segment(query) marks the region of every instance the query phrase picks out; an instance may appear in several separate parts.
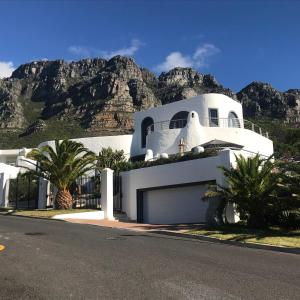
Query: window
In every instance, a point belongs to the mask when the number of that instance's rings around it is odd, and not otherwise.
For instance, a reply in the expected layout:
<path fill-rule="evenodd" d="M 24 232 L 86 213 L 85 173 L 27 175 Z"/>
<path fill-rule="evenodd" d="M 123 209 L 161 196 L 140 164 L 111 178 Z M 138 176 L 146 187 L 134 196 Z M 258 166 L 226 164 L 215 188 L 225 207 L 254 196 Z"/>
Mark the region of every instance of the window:
<path fill-rule="evenodd" d="M 170 121 L 169 128 L 169 129 L 184 128 L 186 126 L 187 122 L 187 120 L 189 113 L 188 111 L 180 111 L 174 115 Z"/>
<path fill-rule="evenodd" d="M 152 131 L 153 133 L 154 129 L 154 122 L 152 118 L 151 117 L 147 117 L 142 121 L 141 126 L 141 147 L 144 148 L 146 147 L 146 137 L 148 134 L 148 129 Z"/>
<path fill-rule="evenodd" d="M 209 126 L 212 127 L 218 127 L 219 125 L 218 110 L 216 109 L 209 109 Z"/>
<path fill-rule="evenodd" d="M 238 117 L 234 112 L 230 112 L 228 116 L 228 127 L 232 127 L 239 128 L 241 127 L 240 124 Z"/>

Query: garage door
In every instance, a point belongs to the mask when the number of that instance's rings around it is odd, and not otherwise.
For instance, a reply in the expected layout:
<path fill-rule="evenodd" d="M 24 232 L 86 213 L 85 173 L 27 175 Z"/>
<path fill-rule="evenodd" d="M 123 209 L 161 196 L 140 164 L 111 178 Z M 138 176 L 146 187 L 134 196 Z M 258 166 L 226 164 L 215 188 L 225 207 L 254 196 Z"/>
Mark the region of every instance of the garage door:
<path fill-rule="evenodd" d="M 205 222 L 205 216 L 208 205 L 207 201 L 203 202 L 202 198 L 207 190 L 207 185 L 193 185 L 195 186 L 176 187 L 172 188 L 151 190 L 143 192 L 143 222 L 150 224 L 161 224 L 196 223 Z"/>

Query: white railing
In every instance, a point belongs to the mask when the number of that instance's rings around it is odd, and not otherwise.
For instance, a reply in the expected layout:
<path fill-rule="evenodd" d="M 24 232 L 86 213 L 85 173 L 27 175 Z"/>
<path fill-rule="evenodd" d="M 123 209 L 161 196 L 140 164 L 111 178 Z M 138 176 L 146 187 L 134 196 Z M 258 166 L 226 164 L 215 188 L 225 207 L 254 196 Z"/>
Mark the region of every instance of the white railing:
<path fill-rule="evenodd" d="M 242 128 L 246 129 L 251 130 L 265 137 L 269 138 L 268 132 L 262 132 L 262 128 L 250 121 L 242 119 L 234 118 L 205 118 L 200 120 L 200 124 L 204 127 L 209 127 L 232 128 Z M 176 120 L 166 120 L 152 124 L 147 129 L 148 135 L 152 132 L 173 129 L 184 128 L 187 123 L 187 119 L 180 119 Z"/>

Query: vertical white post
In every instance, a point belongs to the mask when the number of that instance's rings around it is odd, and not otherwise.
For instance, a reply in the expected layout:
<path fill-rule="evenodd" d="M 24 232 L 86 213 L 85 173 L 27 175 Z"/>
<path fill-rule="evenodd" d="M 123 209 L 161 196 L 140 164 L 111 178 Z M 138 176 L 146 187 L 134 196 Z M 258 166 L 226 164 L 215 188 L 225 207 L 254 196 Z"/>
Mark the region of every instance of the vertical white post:
<path fill-rule="evenodd" d="M 9 203 L 9 195 L 10 181 L 9 179 L 11 178 L 7 177 L 5 182 L 4 197 L 4 204 L 5 202 L 4 206 L 7 207 L 8 207 Z"/>
<path fill-rule="evenodd" d="M 113 173 L 114 171 L 109 168 L 106 168 L 101 171 L 101 205 L 102 209 L 104 212 L 104 217 L 109 220 L 114 220 L 113 213 Z"/>
<path fill-rule="evenodd" d="M 224 150 L 220 152 L 218 154 L 220 162 L 220 165 L 226 167 L 224 168 L 230 169 L 231 167 L 235 167 L 235 158 L 234 153 L 232 150 L 228 149 L 229 150 Z M 235 223 L 239 221 L 239 216 L 236 212 L 235 208 L 235 204 L 229 203 L 226 208 L 225 211 L 227 219 L 229 223 Z M 216 179 L 216 183 L 224 187 L 228 187 L 228 183 L 222 171 L 220 170 L 218 175 Z"/>
<path fill-rule="evenodd" d="M 48 204 L 48 200 L 50 188 L 50 184 L 49 183 L 46 179 L 42 178 L 40 178 L 39 181 L 39 186 L 38 203 L 38 208 L 41 209 L 45 209 Z"/>
<path fill-rule="evenodd" d="M 0 207 L 5 207 L 5 197 L 4 193 L 5 181 L 5 175 L 4 173 L 0 173 Z"/>

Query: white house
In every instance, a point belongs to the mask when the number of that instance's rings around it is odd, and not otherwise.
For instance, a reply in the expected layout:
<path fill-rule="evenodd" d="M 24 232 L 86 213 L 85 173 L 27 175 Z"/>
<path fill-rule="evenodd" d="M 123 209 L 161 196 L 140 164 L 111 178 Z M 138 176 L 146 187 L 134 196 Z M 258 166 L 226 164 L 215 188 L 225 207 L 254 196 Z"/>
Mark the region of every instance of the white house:
<path fill-rule="evenodd" d="M 130 219 L 151 223 L 177 223 L 204 222 L 211 218 L 212 205 L 201 200 L 210 182 L 224 183 L 224 179 L 218 168 L 221 164 L 228 167 L 234 165 L 235 159 L 234 152 L 247 156 L 258 153 L 267 157 L 273 154 L 273 143 L 261 129 L 252 123 L 244 120 L 241 103 L 224 95 L 212 93 L 198 96 L 158 107 L 135 113 L 134 133 L 130 135 L 111 136 L 74 139 L 84 144 L 88 148 L 97 153 L 103 148 L 110 147 L 114 149 L 123 150 L 128 157 L 143 159 L 154 159 L 161 156 L 165 157 L 179 152 L 202 151 L 209 147 L 223 146 L 224 150 L 219 152 L 217 156 L 139 169 L 121 173 L 122 181 L 122 209 Z M 40 188 L 39 207 L 43 208 L 46 204 L 47 184 L 41 180 Z M 233 207 L 228 208 L 228 214 L 234 219 Z M 37 146 L 53 145 L 53 141 L 47 141 Z M 0 151 L 0 161 L 6 159 L 8 154 L 2 155 Z M 0 167 L 0 174 L 7 172 Z M 0 204 L 1 202 L 1 184 L 0 186 Z"/>

